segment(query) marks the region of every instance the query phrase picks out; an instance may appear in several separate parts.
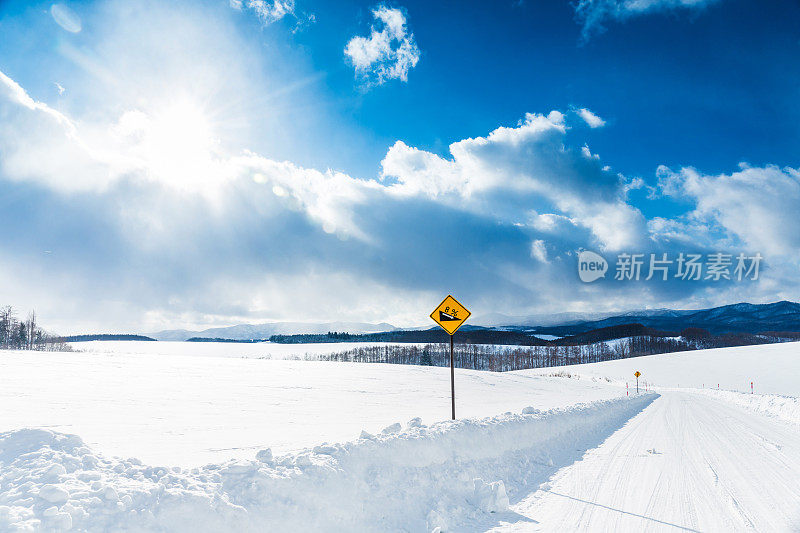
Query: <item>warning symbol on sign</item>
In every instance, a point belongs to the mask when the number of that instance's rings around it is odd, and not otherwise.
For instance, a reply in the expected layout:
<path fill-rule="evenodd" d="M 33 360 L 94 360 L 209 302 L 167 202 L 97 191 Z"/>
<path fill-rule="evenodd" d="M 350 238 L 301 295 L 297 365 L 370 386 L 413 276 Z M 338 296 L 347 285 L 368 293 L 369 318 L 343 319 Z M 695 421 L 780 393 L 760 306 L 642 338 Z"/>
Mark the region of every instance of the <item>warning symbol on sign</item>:
<path fill-rule="evenodd" d="M 458 321 L 459 319 L 452 315 L 444 312 L 445 311 L 439 311 L 439 320 L 440 322 L 447 321 Z"/>
<path fill-rule="evenodd" d="M 468 310 L 451 296 L 449 294 L 433 312 L 430 316 L 437 324 L 449 334 L 453 335 L 471 314 Z"/>

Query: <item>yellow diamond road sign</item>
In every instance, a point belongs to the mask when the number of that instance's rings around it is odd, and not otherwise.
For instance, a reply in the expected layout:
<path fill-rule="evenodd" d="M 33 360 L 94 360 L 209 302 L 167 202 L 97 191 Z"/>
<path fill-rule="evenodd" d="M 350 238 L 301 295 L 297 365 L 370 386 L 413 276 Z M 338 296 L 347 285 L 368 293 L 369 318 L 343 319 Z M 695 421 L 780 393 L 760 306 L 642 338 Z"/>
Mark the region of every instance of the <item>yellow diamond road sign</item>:
<path fill-rule="evenodd" d="M 634 373 L 635 377 L 639 378 L 638 377 L 642 374 L 639 371 L 637 371 Z"/>
<path fill-rule="evenodd" d="M 449 294 L 433 312 L 430 316 L 433 320 L 449 334 L 453 335 L 471 314 L 468 310 L 451 296 Z"/>

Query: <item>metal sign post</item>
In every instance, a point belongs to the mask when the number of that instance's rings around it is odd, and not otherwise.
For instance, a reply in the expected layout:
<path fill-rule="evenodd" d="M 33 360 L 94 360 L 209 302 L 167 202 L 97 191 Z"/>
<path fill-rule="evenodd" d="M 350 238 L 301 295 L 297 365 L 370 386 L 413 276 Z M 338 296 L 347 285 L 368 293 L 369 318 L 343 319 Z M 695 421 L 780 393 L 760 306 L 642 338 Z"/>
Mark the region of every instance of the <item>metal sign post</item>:
<path fill-rule="evenodd" d="M 455 403 L 454 380 L 454 344 L 453 335 L 450 335 L 450 363 L 451 391 L 451 398 L 452 416 L 452 420 L 455 420 L 456 417 L 455 412 Z"/>
<path fill-rule="evenodd" d="M 451 296 L 449 294 L 429 316 L 443 329 L 450 335 L 450 359 L 451 381 L 451 408 L 452 419 L 455 420 L 455 391 L 454 368 L 454 342 L 453 335 L 472 313 Z"/>
<path fill-rule="evenodd" d="M 636 378 L 636 390 L 637 396 L 639 393 L 639 387 L 638 378 L 640 377 L 641 373 L 638 371 L 637 370 L 634 374 L 634 375 Z"/>

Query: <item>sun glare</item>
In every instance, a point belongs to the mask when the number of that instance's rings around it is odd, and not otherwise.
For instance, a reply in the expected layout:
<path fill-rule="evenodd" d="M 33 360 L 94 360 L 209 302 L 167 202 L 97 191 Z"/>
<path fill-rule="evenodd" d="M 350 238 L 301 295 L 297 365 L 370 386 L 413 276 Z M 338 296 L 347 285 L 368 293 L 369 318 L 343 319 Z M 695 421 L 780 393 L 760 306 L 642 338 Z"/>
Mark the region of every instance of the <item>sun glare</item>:
<path fill-rule="evenodd" d="M 214 141 L 209 123 L 201 109 L 186 101 L 174 104 L 155 116 L 152 125 L 149 146 L 150 155 L 154 168 L 162 177 L 178 186 L 205 185 L 213 178 L 213 163 Z"/>
<path fill-rule="evenodd" d="M 170 104 L 151 114 L 138 111 L 129 111 L 121 118 L 118 130 L 132 143 L 131 151 L 139 163 L 152 179 L 182 189 L 197 191 L 205 190 L 216 185 L 219 181 L 221 174 L 217 157 L 218 143 L 213 134 L 211 125 L 204 110 L 199 106 L 188 100 L 181 100 Z"/>

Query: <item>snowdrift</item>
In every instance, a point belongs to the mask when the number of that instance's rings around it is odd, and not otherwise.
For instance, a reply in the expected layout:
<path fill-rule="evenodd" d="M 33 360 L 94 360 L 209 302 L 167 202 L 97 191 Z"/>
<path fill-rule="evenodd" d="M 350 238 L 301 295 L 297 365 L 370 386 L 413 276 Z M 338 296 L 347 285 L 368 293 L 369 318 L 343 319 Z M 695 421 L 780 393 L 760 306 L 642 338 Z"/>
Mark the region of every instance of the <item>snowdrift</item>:
<path fill-rule="evenodd" d="M 93 452 L 79 437 L 35 428 L 0 433 L 0 530 L 175 531 L 393 531 L 451 530 L 466 521 L 482 521 L 491 525 L 507 511 L 509 500 L 543 483 L 559 468 L 580 458 L 585 450 L 597 445 L 658 397 L 652 394 L 543 411 L 527 408 L 522 413 L 425 425 L 415 418 L 403 428 L 397 423 L 377 435 L 363 433 L 358 440 L 341 444 L 327 444 L 274 458 L 268 449 L 259 451 L 253 461 L 232 461 L 191 469 L 146 466 L 136 459 L 106 458 Z"/>
<path fill-rule="evenodd" d="M 740 406 L 752 411 L 788 422 L 800 424 L 800 398 L 791 396 L 764 394 L 754 394 L 720 390 L 706 389 L 696 389 L 691 392 L 702 394 Z"/>

